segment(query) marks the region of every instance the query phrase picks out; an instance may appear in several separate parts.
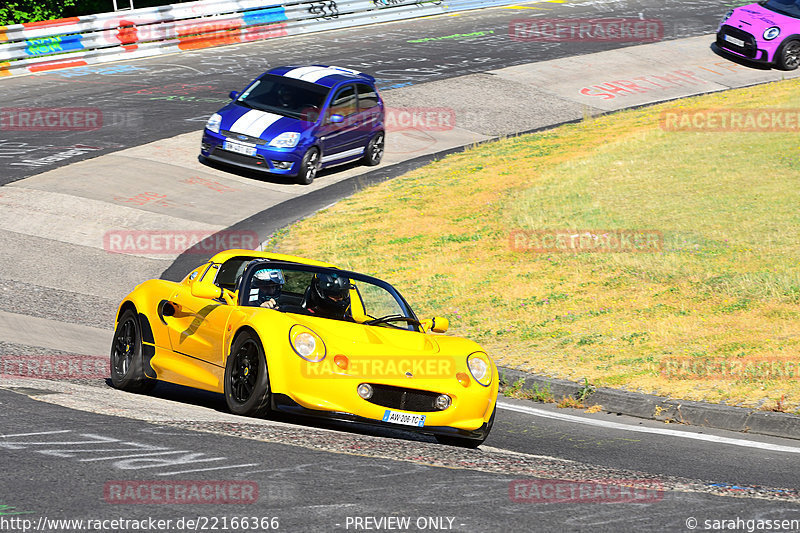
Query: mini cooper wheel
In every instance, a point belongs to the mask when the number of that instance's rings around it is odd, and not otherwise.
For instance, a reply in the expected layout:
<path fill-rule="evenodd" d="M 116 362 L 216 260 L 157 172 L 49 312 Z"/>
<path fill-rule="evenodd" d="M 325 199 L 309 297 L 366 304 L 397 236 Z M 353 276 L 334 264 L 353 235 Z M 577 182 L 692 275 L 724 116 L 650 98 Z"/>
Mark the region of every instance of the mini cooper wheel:
<path fill-rule="evenodd" d="M 299 184 L 307 185 L 312 183 L 316 176 L 320 160 L 320 154 L 318 148 L 310 148 L 305 154 L 301 162 L 299 171 L 296 179 Z"/>
<path fill-rule="evenodd" d="M 778 53 L 778 66 L 784 70 L 796 70 L 800 65 L 800 40 L 792 40 L 782 45 L 782 46 Z"/>
<path fill-rule="evenodd" d="M 366 146 L 365 153 L 363 161 L 366 166 L 376 166 L 381 162 L 384 152 L 385 136 L 384 132 L 380 132 L 375 135 L 372 138 Z"/>
<path fill-rule="evenodd" d="M 233 344 L 226 363 L 224 379 L 224 393 L 227 405 L 231 412 L 238 415 L 257 417 L 262 417 L 269 413 L 271 399 L 269 378 L 264 351 L 259 339 L 252 332 L 245 331 L 238 335 Z"/>
<path fill-rule="evenodd" d="M 156 380 L 147 378 L 143 372 L 141 328 L 135 311 L 129 309 L 122 313 L 117 325 L 112 342 L 110 357 L 110 368 L 111 380 L 114 387 L 129 392 L 145 392 L 151 390 L 156 384 Z"/>
<path fill-rule="evenodd" d="M 485 433 L 481 439 L 472 439 L 463 437 L 444 435 L 436 435 L 435 438 L 441 444 L 474 449 L 481 445 L 487 438 L 492 428 L 496 412 L 496 405 L 486 427 Z"/>

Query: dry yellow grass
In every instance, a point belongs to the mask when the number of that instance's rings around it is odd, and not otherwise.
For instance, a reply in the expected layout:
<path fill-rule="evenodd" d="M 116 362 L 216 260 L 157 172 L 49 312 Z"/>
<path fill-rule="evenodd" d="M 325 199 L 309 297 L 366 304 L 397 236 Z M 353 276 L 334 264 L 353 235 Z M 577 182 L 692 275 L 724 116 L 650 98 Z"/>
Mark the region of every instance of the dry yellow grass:
<path fill-rule="evenodd" d="M 384 278 L 404 293 L 420 316 L 443 315 L 451 319 L 451 333 L 475 338 L 501 364 L 568 379 L 588 379 L 596 386 L 620 387 L 676 397 L 751 406 L 780 404 L 792 412 L 800 407 L 800 380 L 759 378 L 675 379 L 661 374 L 661 365 L 674 358 L 745 360 L 755 358 L 800 361 L 800 142 L 796 133 L 672 133 L 661 130 L 658 116 L 663 109 L 800 107 L 800 81 L 786 81 L 608 115 L 545 132 L 488 143 L 448 157 L 396 179 L 362 191 L 276 235 L 271 245 L 282 252 L 318 258 Z M 510 247 L 509 234 L 516 229 L 549 229 L 652 229 L 664 233 L 664 249 L 659 253 L 573 254 L 518 252 Z"/>

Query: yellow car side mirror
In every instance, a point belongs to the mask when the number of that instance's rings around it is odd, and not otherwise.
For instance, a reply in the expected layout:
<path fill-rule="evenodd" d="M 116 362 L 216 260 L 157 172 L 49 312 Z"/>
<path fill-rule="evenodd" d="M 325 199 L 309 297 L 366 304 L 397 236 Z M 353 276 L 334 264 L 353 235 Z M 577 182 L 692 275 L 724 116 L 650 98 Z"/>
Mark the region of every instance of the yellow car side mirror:
<path fill-rule="evenodd" d="M 191 294 L 195 297 L 205 299 L 215 299 L 223 297 L 223 289 L 211 283 L 205 283 L 201 281 L 196 281 L 191 284 Z"/>
<path fill-rule="evenodd" d="M 421 323 L 425 332 L 429 332 L 430 331 L 438 333 L 443 333 L 447 331 L 449 327 L 449 320 L 445 318 L 441 317 L 434 317 L 431 319 L 426 319 L 421 321 Z"/>

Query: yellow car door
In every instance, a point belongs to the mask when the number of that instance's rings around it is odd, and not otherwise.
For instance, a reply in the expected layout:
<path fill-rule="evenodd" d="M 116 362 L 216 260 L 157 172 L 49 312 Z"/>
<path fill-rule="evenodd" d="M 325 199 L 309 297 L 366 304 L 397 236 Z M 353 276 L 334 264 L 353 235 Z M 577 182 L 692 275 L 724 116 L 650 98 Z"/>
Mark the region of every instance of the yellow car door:
<path fill-rule="evenodd" d="M 204 274 L 176 291 L 170 299 L 173 309 L 172 315 L 163 317 L 168 329 L 172 351 L 177 355 L 183 357 L 182 366 L 188 377 L 206 385 L 202 388 L 217 390 L 224 372 L 224 361 L 225 353 L 224 338 L 229 318 L 235 307 L 218 298 L 199 297 L 192 294 L 192 287 L 194 283 L 208 282 L 207 276 L 214 276 L 219 265 L 212 265 Z"/>

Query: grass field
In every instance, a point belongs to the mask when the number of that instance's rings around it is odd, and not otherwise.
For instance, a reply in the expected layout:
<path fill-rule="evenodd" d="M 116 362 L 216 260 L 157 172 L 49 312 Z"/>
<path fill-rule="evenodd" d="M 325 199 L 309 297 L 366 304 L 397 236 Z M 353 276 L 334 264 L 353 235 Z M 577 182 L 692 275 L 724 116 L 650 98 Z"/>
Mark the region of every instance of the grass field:
<path fill-rule="evenodd" d="M 785 81 L 597 117 L 544 132 L 484 144 L 450 156 L 391 181 L 367 189 L 275 235 L 270 245 L 281 252 L 321 259 L 387 279 L 403 293 L 421 317 L 448 316 L 452 334 L 474 338 L 501 364 L 551 376 L 687 399 L 796 411 L 800 406 L 800 379 L 775 371 L 800 361 L 800 135 L 794 133 L 668 132 L 659 125 L 662 110 L 720 108 L 800 108 L 800 81 Z M 574 253 L 519 251 L 510 239 L 514 230 L 567 230 L 571 229 L 655 230 L 664 235 L 661 250 L 636 253 Z M 698 368 L 719 368 L 720 362 L 738 363 L 747 370 L 694 379 Z M 661 371 L 678 363 L 695 370 L 678 374 Z M 747 363 L 755 360 L 772 365 L 770 372 Z"/>

